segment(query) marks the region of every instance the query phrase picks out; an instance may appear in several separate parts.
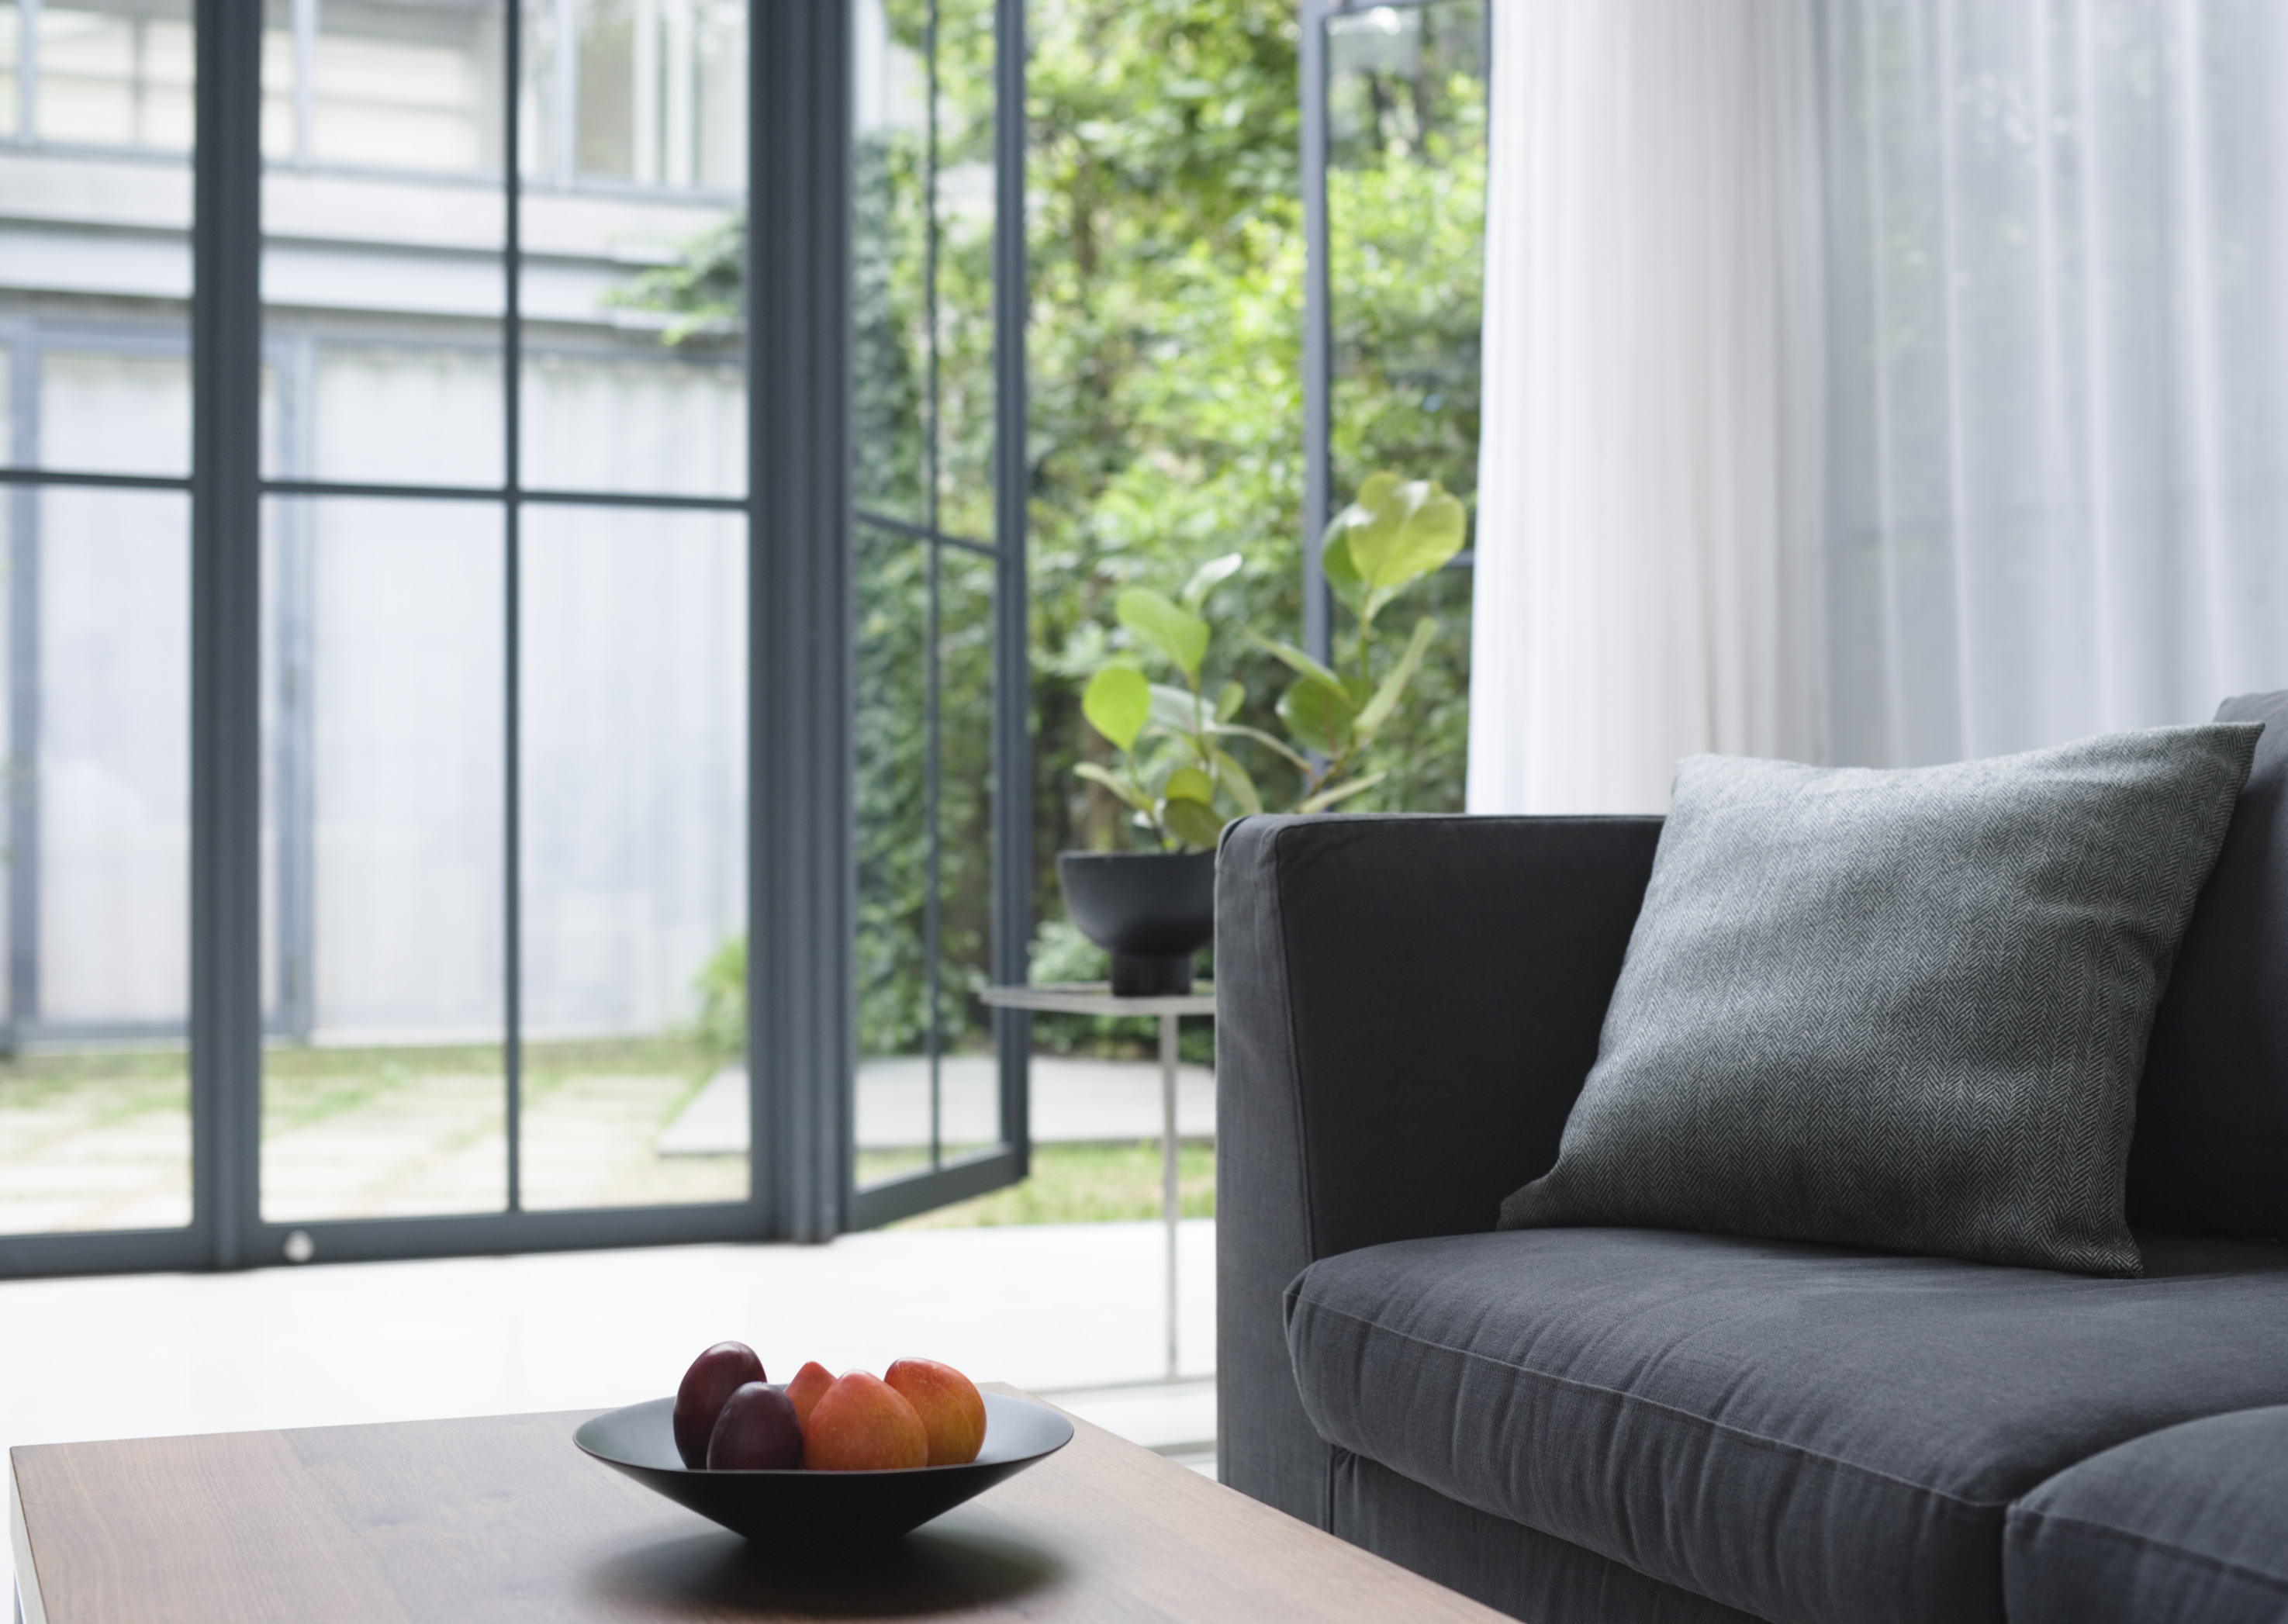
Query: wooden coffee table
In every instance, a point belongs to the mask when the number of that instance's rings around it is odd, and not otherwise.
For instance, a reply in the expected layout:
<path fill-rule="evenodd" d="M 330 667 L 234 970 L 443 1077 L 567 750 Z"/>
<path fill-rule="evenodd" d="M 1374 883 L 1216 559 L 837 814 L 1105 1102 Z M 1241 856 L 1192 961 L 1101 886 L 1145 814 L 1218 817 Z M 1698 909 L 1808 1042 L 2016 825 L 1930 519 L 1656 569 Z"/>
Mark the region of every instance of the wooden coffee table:
<path fill-rule="evenodd" d="M 27 1623 L 412 1624 L 417 1620 L 584 1621 L 933 1618 L 1045 1620 L 1426 1620 L 1490 1624 L 1501 1615 L 1081 1421 L 1066 1449 L 888 1547 L 850 1553 L 792 1555 L 755 1548 L 576 1453 L 571 1431 L 592 1411 L 531 1415 L 23 1447 L 11 1450 L 10 1525 Z"/>

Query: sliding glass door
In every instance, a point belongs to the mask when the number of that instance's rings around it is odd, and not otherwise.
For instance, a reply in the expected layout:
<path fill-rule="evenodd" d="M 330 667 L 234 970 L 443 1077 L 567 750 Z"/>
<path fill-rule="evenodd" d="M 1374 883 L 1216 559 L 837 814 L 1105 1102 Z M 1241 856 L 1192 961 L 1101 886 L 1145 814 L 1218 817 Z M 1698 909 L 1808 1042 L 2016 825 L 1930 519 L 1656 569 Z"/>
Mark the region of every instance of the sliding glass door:
<path fill-rule="evenodd" d="M 186 1026 L 191 992 L 190 599 L 192 426 L 190 331 L 194 35 L 188 5 L 82 0 L 0 10 L 0 467 L 7 760 L 4 804 L 5 1057 L 0 1057 L 0 1267 L 32 1262 L 17 1237 L 42 1237 L 46 1256 L 91 1263 L 133 1254 L 171 1262 L 193 1257 L 193 1105 Z"/>
<path fill-rule="evenodd" d="M 1319 566 L 1320 530 L 1370 472 L 1386 468 L 1437 479 L 1474 511 L 1478 472 L 1482 311 L 1491 0 L 1306 0 L 1303 12 L 1303 178 L 1307 229 L 1305 607 L 1307 646 L 1326 659 L 1335 635 L 1332 601 Z M 1438 639 L 1418 677 L 1409 702 L 1424 719 L 1393 764 L 1393 803 L 1425 810 L 1462 804 L 1468 691 L 1468 637 Z M 1466 628 L 1470 618 L 1473 554 L 1466 550 L 1425 588 L 1423 606 L 1447 625 Z"/>
<path fill-rule="evenodd" d="M 908 130 L 906 12 L 864 0 L 86 0 L 0 8 L 0 527 L 5 527 L 7 1057 L 0 1060 L 0 1272 L 236 1264 L 714 1238 L 819 1237 L 1015 1177 L 1023 1167 L 1021 1031 L 983 1020 L 972 994 L 1022 940 L 1021 264 L 995 216 L 1011 4 L 932 28 L 967 28 L 959 128 L 933 160 L 902 141 L 887 259 L 867 244 L 885 129 Z M 861 1052 L 920 1060 L 927 1137 L 875 1155 Z M 885 420 L 851 423 L 854 326 L 872 323 L 855 369 L 887 368 L 912 385 Z M 853 964 L 894 960 L 897 1018 Z M 989 1079 L 983 1112 L 949 1108 L 975 1068 Z"/>
<path fill-rule="evenodd" d="M 1023 456 L 1021 104 L 1022 13 L 1021 0 L 853 0 L 854 580 L 859 631 L 856 659 L 857 1040 L 852 1173 L 857 1221 L 878 1223 L 1006 1184 L 1025 1171 L 1029 1035 L 1022 1015 L 987 1009 L 978 994 L 995 981 L 1025 981 L 1029 782 L 1024 606 Z"/>
<path fill-rule="evenodd" d="M 701 1023 L 710 976 L 740 955 L 745 927 L 746 387 L 737 255 L 715 266 L 717 317 L 676 308 L 677 278 L 739 227 L 747 153 L 744 7 L 711 0 L 630 7 L 600 0 L 528 0 L 521 9 L 329 3 L 279 9 L 264 49 L 265 522 L 265 1027 L 260 1216 L 301 1227 L 297 1252 L 322 1249 L 318 1221 L 746 1201 L 751 1195 L 742 1035 Z"/>

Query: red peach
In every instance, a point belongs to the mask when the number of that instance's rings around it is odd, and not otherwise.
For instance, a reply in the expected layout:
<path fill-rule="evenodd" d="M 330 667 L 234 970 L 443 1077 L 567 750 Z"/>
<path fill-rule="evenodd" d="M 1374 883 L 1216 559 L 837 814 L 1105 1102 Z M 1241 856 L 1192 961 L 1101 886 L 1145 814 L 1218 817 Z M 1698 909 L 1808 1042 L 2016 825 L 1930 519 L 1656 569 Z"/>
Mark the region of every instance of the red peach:
<path fill-rule="evenodd" d="M 903 1359 L 888 1367 L 883 1382 L 908 1399 L 922 1422 L 928 1438 L 928 1465 L 965 1464 L 976 1459 L 988 1427 L 986 1410 L 977 1388 L 965 1375 L 946 1364 L 925 1359 Z"/>
<path fill-rule="evenodd" d="M 806 1425 L 811 1412 L 819 1398 L 833 1383 L 835 1379 L 831 1373 L 814 1360 L 804 1364 L 786 1387 L 786 1395 L 794 1406 L 798 1420 Z"/>
<path fill-rule="evenodd" d="M 928 1433 L 910 1401 L 878 1378 L 862 1371 L 840 1376 L 816 1401 L 803 1428 L 803 1459 L 806 1468 L 822 1470 L 870 1470 L 918 1468 L 928 1463 Z"/>

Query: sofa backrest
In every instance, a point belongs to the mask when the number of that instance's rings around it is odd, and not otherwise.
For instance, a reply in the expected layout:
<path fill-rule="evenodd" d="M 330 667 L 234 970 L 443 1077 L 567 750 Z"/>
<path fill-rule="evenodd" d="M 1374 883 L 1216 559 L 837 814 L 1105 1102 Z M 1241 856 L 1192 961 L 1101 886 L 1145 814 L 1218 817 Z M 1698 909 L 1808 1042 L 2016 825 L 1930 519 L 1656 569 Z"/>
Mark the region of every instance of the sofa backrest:
<path fill-rule="evenodd" d="M 2288 1240 L 2288 692 L 2228 699 L 2216 719 L 2266 722 L 2267 727 L 2214 869 L 2197 903 L 2149 1038 L 2129 1167 L 2128 1215 L 2134 1226 Z"/>

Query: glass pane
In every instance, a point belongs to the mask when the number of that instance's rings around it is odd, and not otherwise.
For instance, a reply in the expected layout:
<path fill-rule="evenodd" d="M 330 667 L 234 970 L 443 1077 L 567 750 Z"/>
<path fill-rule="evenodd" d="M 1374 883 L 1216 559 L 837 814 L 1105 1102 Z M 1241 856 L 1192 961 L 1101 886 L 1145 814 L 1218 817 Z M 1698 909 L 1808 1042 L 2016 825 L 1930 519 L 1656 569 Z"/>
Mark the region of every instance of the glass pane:
<path fill-rule="evenodd" d="M 685 4 L 663 8 L 671 28 L 663 74 L 667 89 L 661 104 L 663 178 L 671 185 L 689 184 L 716 191 L 741 191 L 746 186 L 749 138 L 747 101 L 748 64 L 747 8 L 737 0 L 685 0 Z M 675 100 L 678 84 L 689 83 L 687 110 Z M 690 54 L 687 67 L 681 46 L 671 42 L 687 36 Z M 688 168 L 682 154 L 687 139 Z M 688 16 L 687 25 L 672 20 Z"/>
<path fill-rule="evenodd" d="M 642 187 L 735 193 L 744 186 L 746 141 L 746 7 L 737 0 L 525 0 L 526 79 L 522 145 L 526 170 L 533 179 L 568 187 L 580 177 L 634 183 Z"/>
<path fill-rule="evenodd" d="M 857 866 L 856 981 L 859 1055 L 855 1131 L 860 1185 L 929 1166 L 933 1074 L 927 928 L 931 860 L 928 810 L 928 631 L 930 548 L 862 524 L 856 528 L 855 827 Z"/>
<path fill-rule="evenodd" d="M 938 163 L 934 193 L 938 238 L 935 326 L 937 360 L 937 529 L 988 543 L 995 535 L 992 465 L 995 401 L 993 366 L 992 250 L 996 208 L 993 140 L 994 5 L 991 0 L 939 0 L 936 44 Z"/>
<path fill-rule="evenodd" d="M 1480 417 L 1480 340 L 1486 156 L 1485 12 L 1482 0 L 1440 0 L 1411 10 L 1381 7 L 1327 20 L 1329 269 L 1331 337 L 1332 468 L 1337 501 L 1347 501 L 1359 480 L 1379 468 L 1437 479 L 1474 510 Z M 1456 567 L 1416 591 L 1410 607 L 1435 614 L 1446 630 L 1427 654 L 1402 713 L 1378 746 L 1392 777 L 1361 804 L 1429 811 L 1462 808 L 1466 743 L 1471 572 Z M 1338 614 L 1338 650 L 1350 629 L 1347 615 Z"/>
<path fill-rule="evenodd" d="M 749 1109 L 744 1054 L 747 598 L 745 519 L 736 515 L 533 506 L 525 511 L 521 558 L 522 1205 L 533 1208 L 743 1200 L 749 1194 Z"/>
<path fill-rule="evenodd" d="M 531 488 L 738 496 L 744 493 L 747 463 L 745 376 L 736 334 L 668 344 L 647 333 L 614 342 L 599 323 L 593 350 L 552 349 L 528 356 L 525 370 L 523 481 Z"/>
<path fill-rule="evenodd" d="M 920 35 L 902 12 L 894 32 L 883 0 L 854 0 L 854 12 L 853 335 L 854 492 L 858 507 L 914 523 L 925 522 L 929 381 L 927 61 L 920 48 Z"/>
<path fill-rule="evenodd" d="M 139 332 L 121 321 L 106 332 L 80 335 L 52 329 L 43 334 L 39 353 L 36 455 L 28 460 L 43 467 L 70 471 L 185 476 L 189 472 L 190 433 L 189 366 L 175 334 L 155 324 Z"/>
<path fill-rule="evenodd" d="M 1415 9 L 1384 8 L 1329 20 L 1328 185 L 1336 465 L 1344 491 L 1376 467 L 1404 468 L 1412 477 L 1434 477 L 1466 498 L 1475 489 L 1486 149 L 1483 10 L 1477 0 L 1445 0 Z"/>
<path fill-rule="evenodd" d="M 293 499 L 268 503 L 266 544 L 276 585 L 266 597 L 265 845 L 272 867 L 266 925 L 275 992 L 264 1077 L 262 1211 L 269 1221 L 497 1210 L 505 1204 L 504 1017 L 504 559 L 499 509 L 481 503 Z"/>
<path fill-rule="evenodd" d="M 576 167 L 578 173 L 627 178 L 635 176 L 635 103 L 639 73 L 637 32 L 632 0 L 585 0 L 575 11 L 574 85 L 577 100 Z M 647 29 L 642 45 L 655 51 L 657 44 Z"/>
<path fill-rule="evenodd" d="M 21 9 L 14 4 L 0 4 L 0 139 L 14 139 L 20 135 L 20 98 L 18 83 L 19 65 L 21 59 L 20 36 L 23 21 Z"/>
<path fill-rule="evenodd" d="M 857 1178 L 861 1186 L 926 1168 L 1005 1140 L 989 1018 L 977 994 L 990 981 L 992 562 L 974 551 L 861 523 L 857 543 L 860 1063 L 856 1109 Z M 860 511 L 980 543 L 993 536 L 994 9 L 989 0 L 942 0 L 924 8 L 861 0 L 853 8 L 854 485 Z"/>
<path fill-rule="evenodd" d="M 306 121 L 301 150 L 314 162 L 465 172 L 498 170 L 503 150 L 502 20 L 497 4 L 413 4 L 330 0 L 315 10 L 321 23 L 310 57 Z"/>
<path fill-rule="evenodd" d="M 504 152 L 503 28 L 501 7 L 489 0 L 468 4 L 405 3 L 400 0 L 326 0 L 322 5 L 269 0 L 264 45 L 264 147 L 266 156 L 299 166 L 341 166 L 381 170 L 495 175 Z"/>
<path fill-rule="evenodd" d="M 361 482 L 492 486 L 502 482 L 504 425 L 498 350 L 473 333 L 465 344 L 427 342 L 415 322 L 404 320 L 401 342 L 344 341 L 303 329 L 293 335 L 307 343 L 286 347 L 287 398 L 296 420 L 275 438 L 276 454 L 288 477 Z"/>
<path fill-rule="evenodd" d="M 190 1217 L 188 1091 L 183 1039 L 188 997 L 188 506 L 177 494 L 18 487 L 0 495 L 7 551 L 5 639 L 9 751 L 5 914 L 10 1058 L 0 1064 L 0 1233 L 182 1226 Z"/>
<path fill-rule="evenodd" d="M 75 4 L 44 4 L 36 10 L 36 134 L 41 141 L 186 151 L 192 146 L 194 52 L 188 0 L 81 0 Z"/>
<path fill-rule="evenodd" d="M 179 476 L 189 469 L 187 303 L 191 282 L 188 99 L 190 63 L 187 4 L 44 5 L 34 12 L 38 55 L 28 62 L 19 53 L 24 10 L 0 10 L 0 109 L 14 107 L 23 70 L 36 66 L 39 139 L 0 146 L 0 230 L 9 246 L 0 263 L 0 345 L 9 352 L 0 458 L 11 465 Z M 14 115 L 0 111 L 0 131 L 13 134 Z M 155 162 L 153 147 L 174 154 Z"/>
<path fill-rule="evenodd" d="M 298 86 L 302 78 L 297 52 L 308 44 L 294 23 L 295 0 L 266 0 L 262 54 L 262 87 L 261 145 L 266 160 L 292 162 L 306 156 L 301 138 L 303 120 L 298 115 Z"/>
<path fill-rule="evenodd" d="M 548 257 L 527 265 L 521 296 L 531 329 L 525 374 L 522 483 L 530 488 L 743 495 L 745 490 L 742 166 L 726 161 L 745 145 L 743 7 L 683 0 L 591 0 L 532 9 L 544 70 L 531 83 L 527 123 L 548 141 L 556 111 L 576 111 L 577 166 L 536 165 L 528 206 L 527 246 Z M 544 68 L 565 26 L 576 29 L 578 72 L 567 83 Z M 576 174 L 608 174 L 620 182 L 573 202 L 556 194 Z"/>
<path fill-rule="evenodd" d="M 959 548 L 909 542 L 862 525 L 859 534 L 858 746 L 858 955 L 860 1047 L 856 1129 L 860 1184 L 917 1170 L 1005 1140 L 989 1016 L 977 994 L 990 982 L 992 560 Z"/>
<path fill-rule="evenodd" d="M 940 1138 L 942 1156 L 950 1158 L 1003 1141 L 990 1014 L 977 994 L 991 982 L 993 561 L 959 548 L 943 547 L 939 560 L 937 645 L 939 905 Z"/>
<path fill-rule="evenodd" d="M 500 319 L 504 306 L 504 202 L 497 181 L 502 147 L 502 16 L 497 4 L 433 4 L 330 0 L 323 5 L 274 5 L 264 66 L 268 147 L 294 161 L 272 164 L 264 178 L 266 345 L 274 400 L 264 463 L 271 478 L 442 486 L 499 486 L 505 478 Z"/>

